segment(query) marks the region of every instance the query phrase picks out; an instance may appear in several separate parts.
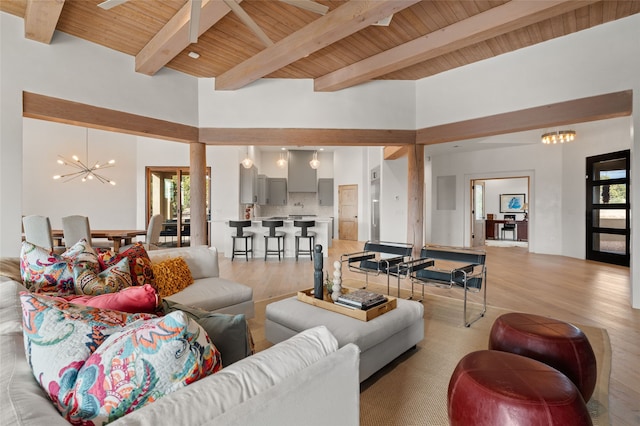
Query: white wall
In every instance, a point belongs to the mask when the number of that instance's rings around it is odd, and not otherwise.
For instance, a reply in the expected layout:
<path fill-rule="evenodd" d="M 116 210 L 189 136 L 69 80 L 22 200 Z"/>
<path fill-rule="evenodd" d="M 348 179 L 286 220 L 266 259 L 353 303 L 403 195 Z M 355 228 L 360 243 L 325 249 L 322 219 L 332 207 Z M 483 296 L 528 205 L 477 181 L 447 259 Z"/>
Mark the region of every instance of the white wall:
<path fill-rule="evenodd" d="M 529 202 L 530 198 L 528 191 L 528 179 L 524 178 L 517 178 L 515 179 L 493 179 L 485 181 L 485 214 L 494 214 L 494 219 L 503 219 L 505 213 L 500 213 L 500 194 L 525 194 L 525 202 Z M 524 216 L 524 213 L 516 213 L 516 220 L 523 220 Z"/>
<path fill-rule="evenodd" d="M 405 156 L 399 159 L 383 161 L 381 169 L 380 219 L 380 239 L 384 241 L 399 242 L 413 241 L 416 239 L 407 239 L 408 190 L 408 171 L 407 157 Z"/>
<path fill-rule="evenodd" d="M 22 92 L 27 91 L 45 95 L 192 125 L 197 124 L 197 87 L 196 80 L 183 74 L 164 68 L 158 75 L 151 77 L 134 72 L 134 58 L 59 32 L 55 33 L 52 44 L 48 45 L 24 39 L 24 20 L 1 11 L 0 16 L 0 197 L 0 256 L 14 256 L 18 254 L 23 210 L 23 193 L 40 189 L 23 187 L 23 169 L 31 165 L 23 161 L 23 146 Z"/>
<path fill-rule="evenodd" d="M 23 136 L 23 159 L 24 165 L 22 181 L 25 190 L 22 195 L 22 214 L 49 216 L 53 229 L 62 229 L 61 217 L 78 214 L 89 216 L 91 227 L 95 229 L 136 229 L 136 200 L 141 199 L 144 213 L 144 187 L 141 196 L 137 198 L 136 187 L 130 184 L 135 181 L 137 171 L 135 150 L 130 148 L 136 146 L 136 137 L 128 135 L 89 129 L 89 164 L 93 165 L 97 161 L 103 163 L 111 159 L 116 159 L 116 167 L 99 170 L 99 174 L 115 181 L 117 185 L 103 184 L 95 180 L 83 182 L 78 177 L 69 181 L 65 179 L 53 180 L 52 176 L 75 172 L 76 168 L 57 164 L 58 154 L 69 160 L 75 153 L 83 163 L 86 157 L 86 128 L 25 118 Z M 144 217 L 140 226 L 144 229 Z"/>
<path fill-rule="evenodd" d="M 313 80 L 262 79 L 236 91 L 213 91 L 214 79 L 199 79 L 199 127 L 241 128 L 245 127 L 262 128 L 344 128 L 367 129 L 415 129 L 415 81 L 377 81 L 335 92 L 313 92 Z M 277 140 L 273 145 L 278 146 Z"/>
<path fill-rule="evenodd" d="M 359 204 L 358 215 L 358 240 L 363 241 L 367 239 L 369 234 L 369 222 L 365 212 L 364 206 L 368 204 L 368 191 L 369 183 L 366 177 L 367 164 L 366 163 L 366 151 L 358 147 L 346 147 L 339 150 L 334 153 L 334 183 L 336 190 L 334 193 L 334 212 L 336 231 L 336 237 L 340 228 L 337 225 L 339 217 L 338 208 L 339 206 L 338 189 L 340 185 L 358 185 L 358 200 Z"/>

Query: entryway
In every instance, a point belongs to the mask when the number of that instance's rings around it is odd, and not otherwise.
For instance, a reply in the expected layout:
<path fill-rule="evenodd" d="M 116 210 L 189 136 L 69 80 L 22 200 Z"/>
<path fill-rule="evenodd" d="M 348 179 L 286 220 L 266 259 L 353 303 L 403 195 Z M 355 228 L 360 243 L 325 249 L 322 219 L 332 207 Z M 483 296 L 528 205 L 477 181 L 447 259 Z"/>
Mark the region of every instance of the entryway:
<path fill-rule="evenodd" d="M 471 210 L 471 246 L 476 247 L 485 245 L 509 247 L 528 247 L 529 233 L 529 212 L 530 176 L 513 176 L 510 177 L 471 179 Z"/>
<path fill-rule="evenodd" d="M 586 259 L 626 266 L 630 265 L 630 204 L 628 194 L 628 190 L 630 182 L 630 149 L 586 158 Z"/>
<path fill-rule="evenodd" d="M 339 185 L 338 191 L 339 197 L 338 219 L 339 223 L 339 231 L 338 235 L 340 240 L 349 240 L 358 241 L 358 185 Z"/>

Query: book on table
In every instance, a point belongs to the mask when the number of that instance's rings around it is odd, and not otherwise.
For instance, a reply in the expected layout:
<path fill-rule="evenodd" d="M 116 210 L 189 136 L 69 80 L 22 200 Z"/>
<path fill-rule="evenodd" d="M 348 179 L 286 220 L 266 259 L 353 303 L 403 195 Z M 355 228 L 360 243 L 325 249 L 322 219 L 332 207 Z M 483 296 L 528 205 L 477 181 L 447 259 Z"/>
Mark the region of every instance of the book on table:
<path fill-rule="evenodd" d="M 384 295 L 361 289 L 340 295 L 335 303 L 343 306 L 352 307 L 356 309 L 361 309 L 365 310 L 386 302 L 388 300 Z"/>

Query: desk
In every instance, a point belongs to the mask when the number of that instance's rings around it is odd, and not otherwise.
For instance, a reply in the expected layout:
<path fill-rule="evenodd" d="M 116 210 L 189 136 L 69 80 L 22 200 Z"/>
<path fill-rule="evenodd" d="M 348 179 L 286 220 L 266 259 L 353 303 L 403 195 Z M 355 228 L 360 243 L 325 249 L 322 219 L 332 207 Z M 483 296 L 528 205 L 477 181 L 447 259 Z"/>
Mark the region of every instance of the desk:
<path fill-rule="evenodd" d="M 121 246 L 131 244 L 134 237 L 142 235 L 146 235 L 147 231 L 145 230 L 91 230 L 91 238 L 105 238 L 113 242 L 114 250 L 117 254 Z M 52 237 L 55 241 L 57 246 L 63 246 L 62 242 L 64 235 L 62 230 L 52 230 Z"/>
<path fill-rule="evenodd" d="M 528 221 L 501 220 L 488 220 L 488 218 L 485 222 L 485 239 L 497 239 L 499 232 L 498 228 L 499 224 L 512 223 L 516 223 L 516 239 L 519 241 L 528 241 Z"/>

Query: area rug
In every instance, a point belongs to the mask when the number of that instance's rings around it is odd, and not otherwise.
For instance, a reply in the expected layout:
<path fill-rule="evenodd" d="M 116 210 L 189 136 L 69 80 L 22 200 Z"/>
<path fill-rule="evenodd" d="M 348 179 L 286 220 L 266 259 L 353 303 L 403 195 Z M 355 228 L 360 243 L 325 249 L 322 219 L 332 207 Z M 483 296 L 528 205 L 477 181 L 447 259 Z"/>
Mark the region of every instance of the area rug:
<path fill-rule="evenodd" d="M 450 377 L 458 361 L 465 355 L 476 350 L 487 349 L 489 332 L 494 320 L 500 315 L 510 311 L 489 306 L 486 315 L 468 328 L 463 326 L 462 313 L 462 301 L 442 296 L 426 295 L 423 304 L 425 308 L 425 338 L 416 348 L 405 353 L 361 384 L 360 413 L 360 424 L 365 426 L 414 425 L 448 425 L 447 408 L 447 390 Z M 595 391 L 587 405 L 595 426 L 605 426 L 610 424 L 608 406 L 608 393 L 611 362 L 611 347 L 606 330 L 574 323 L 586 334 L 593 348 L 597 360 L 598 376 Z M 257 350 L 263 350 L 271 345 L 264 338 L 265 308 L 267 304 L 292 295 L 283 296 L 256 302 L 256 317 L 249 321 Z M 469 304 L 472 313 L 480 311 L 480 305 Z"/>

